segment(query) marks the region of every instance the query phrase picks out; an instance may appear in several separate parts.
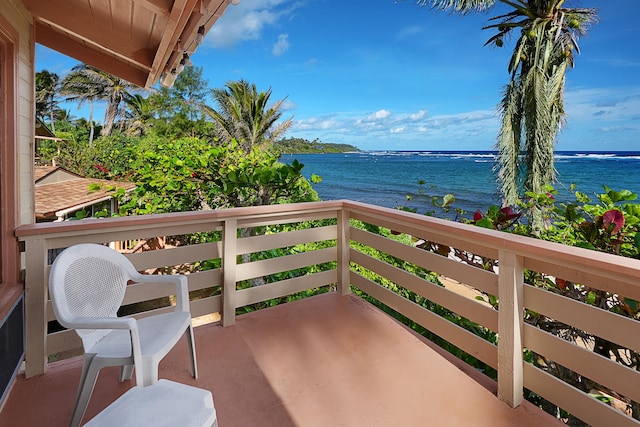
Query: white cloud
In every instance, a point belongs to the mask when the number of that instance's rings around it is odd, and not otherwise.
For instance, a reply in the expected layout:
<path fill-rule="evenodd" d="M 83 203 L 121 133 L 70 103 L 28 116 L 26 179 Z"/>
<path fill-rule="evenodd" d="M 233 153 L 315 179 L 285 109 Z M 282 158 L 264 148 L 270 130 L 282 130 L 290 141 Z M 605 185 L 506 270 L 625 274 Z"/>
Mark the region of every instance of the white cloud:
<path fill-rule="evenodd" d="M 390 117 L 392 113 L 387 110 L 383 109 L 375 112 L 366 117 L 366 120 L 369 121 L 382 120 L 386 119 Z"/>
<path fill-rule="evenodd" d="M 419 110 L 418 112 L 410 115 L 409 116 L 410 119 L 415 121 L 423 118 L 426 116 L 427 112 L 426 110 Z"/>
<path fill-rule="evenodd" d="M 273 55 L 276 56 L 280 56 L 286 52 L 289 48 L 290 44 L 288 40 L 288 34 L 281 34 L 278 36 L 278 40 L 274 45 L 272 51 Z"/>
<path fill-rule="evenodd" d="M 300 2 L 288 0 L 254 0 L 252 1 L 243 1 L 237 6 L 228 6 L 223 15 L 216 23 L 206 37 L 207 44 L 217 48 L 229 48 L 244 41 L 260 39 L 265 28 L 276 25 L 280 21 L 289 18 L 297 8 L 301 6 Z"/>
<path fill-rule="evenodd" d="M 392 113 L 388 110 L 382 109 L 373 113 L 356 113 L 352 112 L 334 113 L 329 116 L 308 118 L 296 121 L 290 130 L 290 135 L 312 140 L 318 138 L 328 142 L 343 142 L 355 145 L 362 149 L 421 149 L 447 149 L 448 145 L 443 144 L 454 142 L 463 148 L 490 149 L 492 145 L 499 128 L 498 114 L 490 110 L 469 111 L 456 114 L 428 117 L 427 111 L 414 113 Z"/>

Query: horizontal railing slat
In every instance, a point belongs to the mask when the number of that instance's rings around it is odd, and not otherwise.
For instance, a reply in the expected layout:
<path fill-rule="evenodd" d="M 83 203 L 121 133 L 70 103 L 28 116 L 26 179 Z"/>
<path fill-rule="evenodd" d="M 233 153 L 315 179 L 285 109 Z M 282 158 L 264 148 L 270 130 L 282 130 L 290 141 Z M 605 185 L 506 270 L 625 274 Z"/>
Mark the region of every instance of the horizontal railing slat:
<path fill-rule="evenodd" d="M 161 268 L 207 260 L 217 259 L 221 257 L 222 242 L 212 242 L 206 243 L 166 248 L 159 250 L 151 250 L 138 253 L 126 254 L 129 259 L 139 271 L 153 268 Z"/>
<path fill-rule="evenodd" d="M 352 240 L 356 241 L 429 270 L 471 286 L 483 292 L 493 295 L 497 295 L 498 291 L 498 277 L 495 273 L 477 268 L 451 259 L 447 257 L 436 254 L 383 237 L 367 231 L 352 227 L 350 231 Z"/>
<path fill-rule="evenodd" d="M 198 317 L 211 314 L 218 313 L 221 311 L 221 297 L 222 296 L 218 295 L 213 296 L 190 301 L 190 308 L 192 317 Z"/>
<path fill-rule="evenodd" d="M 237 265 L 236 269 L 236 281 L 241 281 L 262 276 L 273 274 L 328 262 L 336 261 L 337 253 L 336 246 L 322 249 L 274 258 L 246 263 Z"/>
<path fill-rule="evenodd" d="M 578 268 L 552 262 L 534 259 L 525 259 L 525 268 L 534 271 L 544 273 L 555 277 L 608 292 L 639 301 L 640 301 L 640 287 L 637 279 L 633 278 L 628 282 L 619 280 L 621 276 L 615 272 L 611 271 L 608 272 L 600 270 L 590 270 L 582 266 Z"/>
<path fill-rule="evenodd" d="M 187 275 L 189 291 L 195 291 L 199 290 L 223 285 L 222 284 L 222 269 L 220 268 L 215 269 L 200 271 L 188 274 Z"/>
<path fill-rule="evenodd" d="M 53 355 L 74 350 L 79 350 L 78 354 L 82 354 L 81 350 L 82 348 L 82 342 L 80 338 L 74 330 L 64 330 L 47 335 L 47 355 Z"/>
<path fill-rule="evenodd" d="M 524 285 L 524 299 L 526 307 L 536 312 L 544 314 L 553 319 L 585 331 L 640 353 L 640 321 L 618 315 L 554 293 L 531 286 Z"/>
<path fill-rule="evenodd" d="M 471 253 L 494 259 L 498 258 L 498 248 L 482 244 L 481 239 L 472 232 L 467 234 L 468 239 L 463 239 L 457 234 L 437 231 L 429 227 L 427 223 L 422 227 L 414 223 L 410 225 L 395 220 L 389 217 L 356 211 L 352 211 L 351 218 L 375 225 L 384 227 L 394 231 L 399 231 L 414 236 L 414 237 L 465 250 Z M 473 226 L 467 226 L 471 231 Z"/>
<path fill-rule="evenodd" d="M 246 218 L 238 219 L 238 228 L 246 228 L 270 225 L 293 223 L 298 223 L 310 221 L 315 221 L 327 219 L 334 219 L 337 215 L 337 211 L 334 209 L 319 208 L 317 211 L 301 212 L 290 214 L 283 214 L 279 213 L 270 215 L 260 216 L 253 216 Z M 320 206 L 319 202 L 317 205 Z"/>
<path fill-rule="evenodd" d="M 407 272 L 356 250 L 351 249 L 351 261 L 356 263 L 403 287 L 436 303 L 461 316 L 469 319 L 495 332 L 498 330 L 498 312 L 493 309 L 438 285 Z"/>
<path fill-rule="evenodd" d="M 262 235 L 249 237 L 238 239 L 237 254 L 253 253 L 313 242 L 318 242 L 337 238 L 337 227 L 335 226 L 327 226 L 274 234 Z"/>
<path fill-rule="evenodd" d="M 459 348 L 497 370 L 497 347 L 455 324 L 445 319 L 383 287 L 352 271 L 351 278 L 352 284 L 377 300 L 405 316 Z"/>
<path fill-rule="evenodd" d="M 255 287 L 239 290 L 236 296 L 236 307 L 240 307 L 264 301 L 289 295 L 309 289 L 330 285 L 335 283 L 337 279 L 336 269 L 321 272 L 293 278 Z"/>
<path fill-rule="evenodd" d="M 524 347 L 544 356 L 552 361 L 565 367 L 615 391 L 624 396 L 640 403 L 640 372 L 636 371 L 584 348 L 541 330 L 531 325 L 524 324 Z"/>
<path fill-rule="evenodd" d="M 524 367 L 524 383 L 527 388 L 562 408 L 569 413 L 594 426 L 639 427 L 640 423 L 614 408 L 588 395 L 557 378 L 525 362 Z"/>

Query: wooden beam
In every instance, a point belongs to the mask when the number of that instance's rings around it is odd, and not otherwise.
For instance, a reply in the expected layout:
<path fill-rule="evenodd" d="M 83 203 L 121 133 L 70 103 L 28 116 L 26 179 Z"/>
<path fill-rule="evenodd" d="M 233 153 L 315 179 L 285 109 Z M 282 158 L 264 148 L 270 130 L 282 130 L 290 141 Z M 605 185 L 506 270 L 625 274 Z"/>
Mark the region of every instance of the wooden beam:
<path fill-rule="evenodd" d="M 155 84 L 164 70 L 170 56 L 174 50 L 191 14 L 198 4 L 199 0 L 176 0 L 170 14 L 155 56 L 150 68 L 149 75 L 145 86 L 149 87 Z"/>
<path fill-rule="evenodd" d="M 162 16 L 167 17 L 170 15 L 171 9 L 171 0 L 133 0 L 134 3 L 139 5 L 144 8 Z"/>
<path fill-rule="evenodd" d="M 144 87 L 147 81 L 148 73 L 136 66 L 117 57 L 106 55 L 104 51 L 100 51 L 76 40 L 70 38 L 53 29 L 48 25 L 40 22 L 36 24 L 36 34 L 38 42 L 50 48 L 83 62 L 110 73 L 139 86 Z"/>

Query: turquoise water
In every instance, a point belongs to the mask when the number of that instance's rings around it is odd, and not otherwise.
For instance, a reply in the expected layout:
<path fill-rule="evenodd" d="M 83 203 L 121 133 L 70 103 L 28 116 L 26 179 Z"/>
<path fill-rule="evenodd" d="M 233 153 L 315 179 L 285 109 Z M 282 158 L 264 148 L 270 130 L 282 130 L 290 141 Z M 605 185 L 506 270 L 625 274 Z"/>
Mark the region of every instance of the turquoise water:
<path fill-rule="evenodd" d="M 416 208 L 422 213 L 432 210 L 431 200 L 433 196 L 441 197 L 446 194 L 453 194 L 456 199 L 454 206 L 472 213 L 477 209 L 485 210 L 491 205 L 499 203 L 493 167 L 495 163 L 495 154 L 491 152 L 396 152 L 388 151 L 334 154 L 308 154 L 283 156 L 282 161 L 289 162 L 294 158 L 304 164 L 303 174 L 308 178 L 313 174 L 321 176 L 322 182 L 313 185 L 322 200 L 349 199 L 389 207 L 404 205 Z M 603 184 L 615 190 L 628 190 L 640 194 L 640 152 L 595 153 L 557 152 L 555 164 L 558 180 L 555 185 L 560 193 L 558 201 L 566 201 L 573 198 L 568 189 L 571 183 L 576 184 L 578 190 L 590 195 L 603 192 Z M 406 194 L 413 195 L 413 200 L 406 202 Z M 426 182 L 421 188 L 417 182 L 421 180 Z M 422 195 L 418 194 L 419 187 L 424 191 Z"/>

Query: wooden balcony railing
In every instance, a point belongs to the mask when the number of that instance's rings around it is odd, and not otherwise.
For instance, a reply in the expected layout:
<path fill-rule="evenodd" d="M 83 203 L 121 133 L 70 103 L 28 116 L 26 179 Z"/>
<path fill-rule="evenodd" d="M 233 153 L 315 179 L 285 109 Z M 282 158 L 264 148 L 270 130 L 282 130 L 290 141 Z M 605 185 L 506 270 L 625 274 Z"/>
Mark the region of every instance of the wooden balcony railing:
<path fill-rule="evenodd" d="M 389 209 L 347 201 L 332 201 L 171 214 L 29 225 L 20 227 L 15 233 L 24 244 L 26 300 L 26 376 L 46 373 L 48 356 L 80 347 L 79 339 L 71 331 L 47 331 L 48 323 L 54 320 L 46 290 L 52 252 L 82 242 L 101 243 L 181 235 L 178 246 L 127 255 L 139 270 L 181 271 L 190 265 L 189 290 L 200 297 L 191 301 L 193 316 L 221 313 L 223 326 L 234 324 L 238 308 L 325 286 L 343 294 L 353 292 L 364 293 L 498 371 L 498 397 L 514 407 L 521 402 L 526 388 L 592 425 L 640 425 L 635 419 L 523 360 L 523 352 L 528 349 L 617 393 L 622 401 L 640 402 L 640 372 L 592 352 L 588 345 L 576 345 L 522 321 L 525 309 L 541 314 L 640 354 L 640 322 L 524 283 L 525 270 L 565 279 L 640 302 L 640 261 Z M 374 231 L 380 227 L 498 261 L 499 268 L 490 272 L 463 263 L 453 257 L 433 253 L 393 240 Z M 381 283 L 385 282 L 430 301 L 499 335 L 497 346 L 409 299 Z M 420 267 L 465 284 L 499 300 L 499 310 L 459 294 L 411 272 L 413 267 Z M 153 285 L 129 285 L 124 306 L 166 297 L 170 291 Z M 405 269 L 368 255 L 362 248 L 371 248 L 405 263 Z M 262 286 L 238 286 L 258 278 L 270 277 Z M 314 273 L 299 275 L 296 271 L 315 265 Z M 268 234 L 245 232 L 268 225 Z M 260 254 L 252 262 L 245 254 Z M 201 232 L 215 239 L 198 239 Z M 322 241 L 311 250 L 305 245 Z M 295 224 L 295 227 L 278 227 L 283 224 Z"/>

